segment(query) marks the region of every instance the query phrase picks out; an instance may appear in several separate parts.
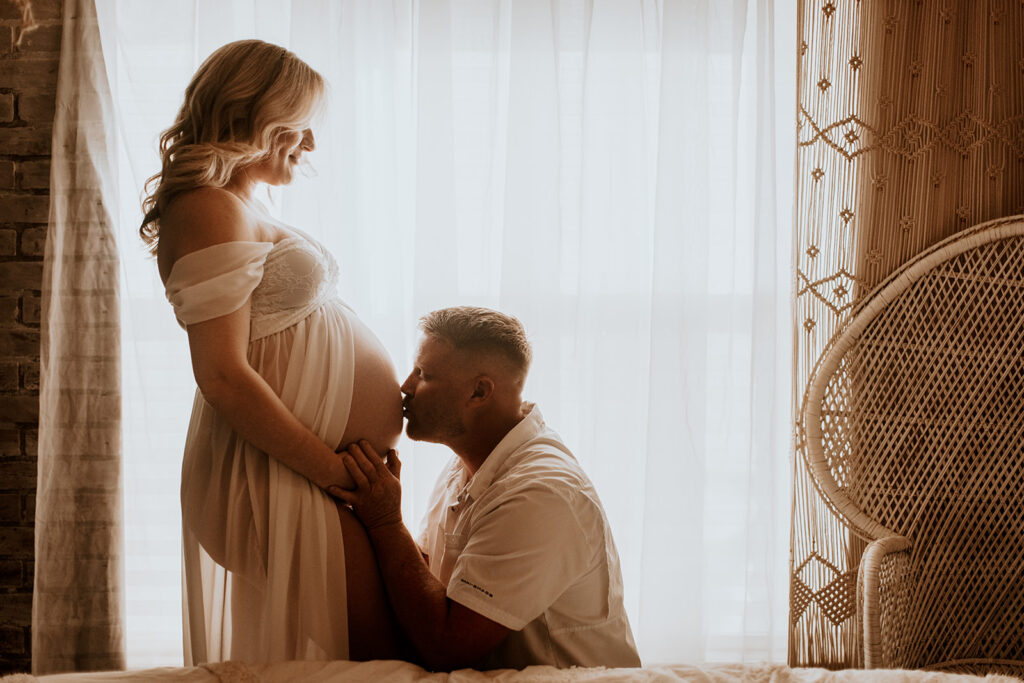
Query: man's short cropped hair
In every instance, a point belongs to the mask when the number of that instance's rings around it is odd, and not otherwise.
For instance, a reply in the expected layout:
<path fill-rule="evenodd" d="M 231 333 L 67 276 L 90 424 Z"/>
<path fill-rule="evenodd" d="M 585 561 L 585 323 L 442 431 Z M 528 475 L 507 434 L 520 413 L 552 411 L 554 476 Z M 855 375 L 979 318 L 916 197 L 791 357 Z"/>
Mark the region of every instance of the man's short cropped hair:
<path fill-rule="evenodd" d="M 468 306 L 460 306 L 436 310 L 420 318 L 420 328 L 426 335 L 446 340 L 459 350 L 464 351 L 495 352 L 505 357 L 524 380 L 532 360 L 532 350 L 524 328 L 517 318 L 488 308 Z"/>

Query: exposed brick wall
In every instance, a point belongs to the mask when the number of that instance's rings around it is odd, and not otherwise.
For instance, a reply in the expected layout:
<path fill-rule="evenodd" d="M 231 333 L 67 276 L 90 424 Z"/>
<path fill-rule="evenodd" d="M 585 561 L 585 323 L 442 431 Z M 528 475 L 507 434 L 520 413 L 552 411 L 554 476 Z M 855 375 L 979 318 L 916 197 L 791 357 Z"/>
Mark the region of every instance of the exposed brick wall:
<path fill-rule="evenodd" d="M 33 572 L 33 530 L 35 502 L 40 340 L 40 290 L 49 201 L 50 148 L 61 33 L 61 0 L 0 0 L 0 674 L 30 669 L 30 630 Z M 26 18 L 37 27 L 23 32 Z"/>

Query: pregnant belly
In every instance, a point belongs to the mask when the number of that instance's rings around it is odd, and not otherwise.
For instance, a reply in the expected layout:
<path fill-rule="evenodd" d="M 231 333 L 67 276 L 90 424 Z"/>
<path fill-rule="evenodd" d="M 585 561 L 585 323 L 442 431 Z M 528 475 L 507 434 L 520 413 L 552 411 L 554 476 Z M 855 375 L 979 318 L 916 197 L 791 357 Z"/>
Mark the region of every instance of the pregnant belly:
<path fill-rule="evenodd" d="M 394 366 L 387 352 L 377 338 L 363 323 L 353 316 L 354 350 L 355 354 L 352 399 L 348 421 L 339 447 L 363 439 L 367 439 L 380 454 L 397 445 L 403 426 L 401 393 Z"/>

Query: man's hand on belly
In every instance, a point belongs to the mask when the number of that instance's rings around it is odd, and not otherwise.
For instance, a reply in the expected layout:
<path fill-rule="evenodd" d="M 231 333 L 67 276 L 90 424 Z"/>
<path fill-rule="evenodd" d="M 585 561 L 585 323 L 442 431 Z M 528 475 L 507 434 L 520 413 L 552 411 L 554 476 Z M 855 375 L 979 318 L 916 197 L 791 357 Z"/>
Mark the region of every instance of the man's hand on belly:
<path fill-rule="evenodd" d="M 363 524 L 368 530 L 387 525 L 402 525 L 401 506 L 401 488 L 400 479 L 401 463 L 394 448 L 388 451 L 386 460 L 379 455 L 368 441 L 364 440 L 350 445 L 342 452 L 344 464 L 356 485 L 355 490 L 345 490 L 338 487 L 329 487 L 328 492 L 350 505 Z"/>

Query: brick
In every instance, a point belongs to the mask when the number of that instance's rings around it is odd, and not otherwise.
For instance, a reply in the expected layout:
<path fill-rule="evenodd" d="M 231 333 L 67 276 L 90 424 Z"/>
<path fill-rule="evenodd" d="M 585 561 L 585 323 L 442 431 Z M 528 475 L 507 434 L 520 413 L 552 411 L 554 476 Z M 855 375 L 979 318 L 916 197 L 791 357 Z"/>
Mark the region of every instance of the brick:
<path fill-rule="evenodd" d="M 39 363 L 31 362 L 22 363 L 20 367 L 21 379 L 21 388 L 28 390 L 39 390 L 39 380 L 40 372 Z"/>
<path fill-rule="evenodd" d="M 25 446 L 24 451 L 26 457 L 37 457 L 38 453 L 38 431 L 35 429 L 24 429 L 24 436 Z M 34 497 L 33 495 L 32 504 L 32 509 L 34 512 Z"/>
<path fill-rule="evenodd" d="M 10 93 L 0 94 L 0 122 L 10 122 L 14 120 L 14 95 Z"/>
<path fill-rule="evenodd" d="M 36 507 L 35 505 L 36 495 L 33 493 L 25 496 L 24 521 L 27 523 L 34 523 L 35 519 L 35 511 Z M 31 562 L 26 569 L 30 577 L 34 567 Z"/>
<path fill-rule="evenodd" d="M 45 160 L 30 160 L 22 161 L 18 163 L 17 173 L 19 181 L 19 187 L 22 189 L 48 189 L 50 186 L 50 173 L 51 165 L 49 159 Z M 0 178 L 2 178 L 2 166 L 0 166 Z"/>
<path fill-rule="evenodd" d="M 8 556 L 12 559 L 24 558 L 33 556 L 34 546 L 34 528 L 27 526 L 13 526 L 11 527 L 0 527 L 0 547 L 4 548 Z"/>
<path fill-rule="evenodd" d="M 23 256 L 42 256 L 46 249 L 46 227 L 30 227 L 22 230 L 22 244 L 16 252 Z"/>
<path fill-rule="evenodd" d="M 0 79 L 0 88 L 8 88 L 19 91 L 50 92 L 56 92 L 58 65 L 57 56 L 44 58 L 10 58 L 4 60 L 3 75 Z M 0 0 L 1 6 L 4 0 Z"/>
<path fill-rule="evenodd" d="M 20 94 L 18 98 L 18 118 L 23 121 L 30 122 L 40 121 L 45 122 L 52 122 L 55 115 L 55 92 L 43 93 L 28 92 Z"/>
<path fill-rule="evenodd" d="M 49 216 L 49 196 L 43 195 L 1 194 L 0 199 L 0 220 L 12 222 L 33 223 L 47 223 Z M 5 148 L 4 136 L 0 133 L 0 148 Z"/>
<path fill-rule="evenodd" d="M 10 261 L 8 262 L 0 262 L 0 289 L 15 290 L 22 290 L 26 289 L 41 290 L 42 286 L 42 261 Z"/>
<path fill-rule="evenodd" d="M 13 27 L 0 25 L 0 56 L 10 55 L 13 47 Z"/>
<path fill-rule="evenodd" d="M 17 493 L 5 493 L 0 495 L 0 523 L 4 523 L 8 524 L 15 523 L 20 523 L 22 520 L 22 507 L 21 494 Z"/>
<path fill-rule="evenodd" d="M 8 229 L 2 229 L 0 232 L 0 256 L 12 256 L 16 254 L 17 231 Z"/>
<path fill-rule="evenodd" d="M 39 357 L 40 334 L 38 330 L 10 329 L 0 334 L 0 357 Z M 33 421 L 29 420 L 11 420 L 14 421 Z"/>
<path fill-rule="evenodd" d="M 62 19 L 62 4 L 61 0 L 32 0 L 33 16 L 35 20 L 43 22 Z"/>
<path fill-rule="evenodd" d="M 38 25 L 22 33 L 16 50 L 21 53 L 30 52 L 59 52 L 61 41 L 61 27 L 58 23 L 49 25 Z"/>
<path fill-rule="evenodd" d="M 18 298 L 13 296 L 0 296 L 0 327 L 8 326 L 13 323 L 16 323 L 18 318 Z"/>
<path fill-rule="evenodd" d="M 14 330 L 4 330 L 0 337 L 0 357 L 20 356 L 30 358 L 39 358 L 39 330 Z M 15 420 L 8 418 L 7 422 L 30 422 L 33 420 Z"/>
<path fill-rule="evenodd" d="M 0 190 L 14 188 L 14 162 L 10 161 L 4 161 L 0 160 Z"/>
<path fill-rule="evenodd" d="M 0 624 L 15 626 L 30 626 L 31 620 L 31 609 L 32 597 L 31 593 L 16 593 L 14 594 L 4 595 L 3 600 L 0 600 Z"/>
<path fill-rule="evenodd" d="M 0 649 L 5 655 L 18 654 L 23 654 L 25 650 L 26 639 L 24 627 L 0 626 Z"/>
<path fill-rule="evenodd" d="M 14 0 L 0 0 L 0 19 L 7 20 L 22 20 L 23 16 L 22 10 Z"/>
<path fill-rule="evenodd" d="M 52 125 L 46 124 L 32 124 L 32 125 L 12 127 L 0 129 L 0 144 L 5 154 L 13 156 L 51 155 L 52 147 Z"/>
<path fill-rule="evenodd" d="M 9 362 L 4 362 L 0 364 L 0 391 L 15 391 L 19 388 L 18 373 L 18 364 Z"/>
<path fill-rule="evenodd" d="M 33 295 L 24 295 L 21 299 L 21 322 L 25 324 L 39 324 L 41 317 L 41 297 Z"/>
<path fill-rule="evenodd" d="M 39 396 L 19 394 L 0 396 L 0 419 L 11 422 L 26 423 L 38 423 L 39 415 Z M 6 485 L 2 477 L 0 477 L 0 487 Z"/>
<path fill-rule="evenodd" d="M 47 231 L 46 228 L 39 227 L 25 229 L 21 235 L 21 241 L 19 253 L 26 256 L 43 256 L 45 249 L 45 243 Z"/>
<path fill-rule="evenodd" d="M 98 454 L 116 452 L 117 442 L 120 437 L 120 430 L 118 426 L 108 427 L 96 427 L 83 424 L 75 424 L 76 438 L 75 444 L 77 452 L 87 454 Z M 36 429 L 24 428 L 25 448 L 26 457 L 35 456 L 37 451 L 36 442 Z M 55 433 L 55 441 L 62 436 Z"/>
<path fill-rule="evenodd" d="M 120 396 L 115 393 L 101 393 L 86 390 L 67 394 L 62 393 L 57 396 L 54 407 L 54 413 L 69 423 L 75 423 L 76 432 L 79 426 L 87 420 L 93 421 L 100 428 L 117 423 L 121 408 Z M 0 405 L 5 401 L 15 398 L 14 396 L 0 397 Z M 34 420 L 17 420 L 21 422 L 30 422 Z M 83 448 L 82 452 L 90 452 Z"/>
<path fill-rule="evenodd" d="M 9 423 L 0 424 L 0 456 L 21 456 L 21 443 L 20 430 L 16 425 Z"/>
<path fill-rule="evenodd" d="M 5 587 L 17 588 L 22 586 L 24 582 L 23 562 L 18 560 L 2 559 L 0 562 L 0 586 Z"/>
<path fill-rule="evenodd" d="M 37 465 L 35 460 L 25 460 L 14 460 L 0 461 L 0 488 L 8 490 L 36 489 Z M 16 545 L 9 545 L 3 541 L 3 531 L 4 527 L 0 527 L 0 548 L 8 548 L 17 547 L 19 537 L 15 534 L 12 541 Z"/>

